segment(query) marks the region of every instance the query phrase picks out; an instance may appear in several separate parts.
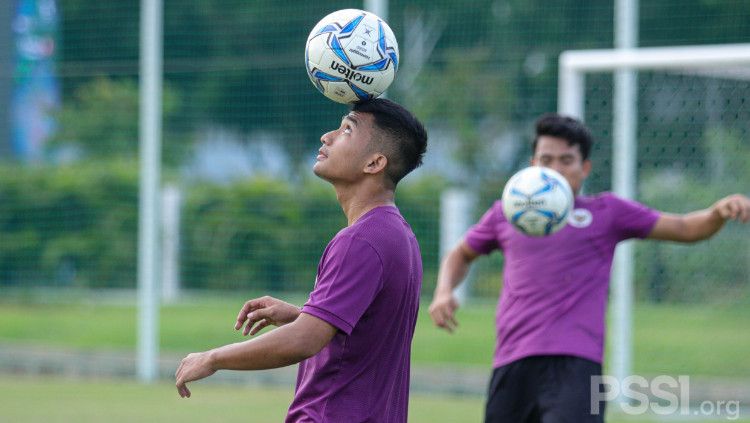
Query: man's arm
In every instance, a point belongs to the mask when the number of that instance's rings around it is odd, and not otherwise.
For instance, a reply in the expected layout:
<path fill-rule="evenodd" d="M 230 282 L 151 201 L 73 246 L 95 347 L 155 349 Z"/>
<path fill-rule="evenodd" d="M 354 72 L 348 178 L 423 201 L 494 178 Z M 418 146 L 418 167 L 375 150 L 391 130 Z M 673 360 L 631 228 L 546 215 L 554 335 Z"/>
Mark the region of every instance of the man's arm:
<path fill-rule="evenodd" d="M 434 323 L 439 327 L 451 332 L 455 329 L 458 324 L 455 318 L 455 311 L 459 305 L 453 293 L 454 289 L 463 281 L 470 267 L 472 261 L 479 256 L 465 241 L 463 241 L 449 252 L 443 260 L 439 269 L 438 280 L 434 295 L 433 300 L 429 308 L 429 313 Z"/>
<path fill-rule="evenodd" d="M 300 362 L 316 354 L 329 343 L 338 329 L 321 319 L 302 312 L 293 322 L 251 340 L 227 345 L 204 352 L 190 354 L 183 359 L 176 373 L 176 387 L 181 397 L 190 397 L 191 394 L 185 383 L 208 377 L 218 370 L 257 370 L 283 367 Z"/>
<path fill-rule="evenodd" d="M 740 194 L 735 194 L 721 199 L 706 209 L 681 215 L 662 213 L 648 237 L 650 239 L 675 241 L 680 242 L 695 242 L 709 238 L 719 231 L 727 220 L 737 220 L 744 223 L 750 222 L 750 198 Z"/>

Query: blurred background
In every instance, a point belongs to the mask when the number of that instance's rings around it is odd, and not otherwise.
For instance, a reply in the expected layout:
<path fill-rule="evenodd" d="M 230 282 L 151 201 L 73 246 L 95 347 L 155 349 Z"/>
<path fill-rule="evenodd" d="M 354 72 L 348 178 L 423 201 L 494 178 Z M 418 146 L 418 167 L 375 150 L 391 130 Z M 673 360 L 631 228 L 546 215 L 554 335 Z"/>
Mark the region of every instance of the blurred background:
<path fill-rule="evenodd" d="M 229 328 L 244 300 L 266 293 L 302 304 L 314 281 L 318 260 L 328 240 L 346 223 L 331 187 L 311 174 L 321 134 L 337 126 L 347 107 L 326 100 L 309 82 L 302 59 L 307 33 L 321 17 L 337 9 L 366 7 L 359 1 L 163 0 L 163 101 L 158 264 L 161 299 L 159 379 L 168 385 L 144 388 L 134 384 L 137 312 L 139 189 L 139 85 L 141 10 L 138 2 L 65 0 L 6 0 L 0 6 L 0 384 L 19 395 L 0 399 L 0 419 L 10 421 L 99 419 L 91 404 L 117 404 L 117 392 L 139 392 L 114 420 L 177 419 L 162 408 L 173 399 L 168 380 L 182 354 L 241 339 Z M 387 96 L 409 108 L 426 124 L 431 138 L 424 166 L 401 182 L 396 202 L 419 239 L 424 261 L 423 304 L 414 345 L 414 407 L 438 411 L 443 406 L 469 414 L 411 412 L 414 421 L 467 421 L 479 419 L 494 342 L 494 304 L 501 289 L 502 255 L 481 259 L 472 275 L 458 333 L 451 336 L 436 331 L 425 313 L 434 288 L 441 250 L 441 197 L 458 189 L 471 199 L 462 219 L 472 224 L 498 197 L 507 178 L 528 163 L 535 118 L 558 108 L 558 55 L 567 50 L 614 48 L 615 2 L 514 0 L 388 0 L 385 11 L 401 48 L 401 68 Z M 717 237 L 696 245 L 640 242 L 634 247 L 633 372 L 644 375 L 691 375 L 692 401 L 750 399 L 750 227 L 730 222 Z M 636 84 L 637 200 L 669 212 L 685 212 L 709 206 L 720 197 L 736 192 L 750 193 L 750 67 L 694 71 L 641 71 Z M 660 0 L 640 3 L 637 20 L 639 47 L 732 44 L 750 41 L 750 4 L 743 0 Z M 584 119 L 595 135 L 594 171 L 585 188 L 589 194 L 612 189 L 613 75 L 605 72 L 586 76 Z M 245 385 L 241 390 L 281 389 L 267 422 L 283 416 L 294 381 L 293 371 L 216 377 Z M 62 415 L 58 406 L 24 408 L 23 399 L 47 392 L 58 401 L 67 389 L 92 391 L 88 401 Z M 219 398 L 236 395 L 233 389 L 205 386 Z M 148 399 L 160 395 L 170 399 L 147 408 Z M 112 388 L 112 397 L 96 398 L 107 388 Z M 242 409 L 243 403 L 214 405 Z M 146 414 L 129 414 L 142 405 Z"/>

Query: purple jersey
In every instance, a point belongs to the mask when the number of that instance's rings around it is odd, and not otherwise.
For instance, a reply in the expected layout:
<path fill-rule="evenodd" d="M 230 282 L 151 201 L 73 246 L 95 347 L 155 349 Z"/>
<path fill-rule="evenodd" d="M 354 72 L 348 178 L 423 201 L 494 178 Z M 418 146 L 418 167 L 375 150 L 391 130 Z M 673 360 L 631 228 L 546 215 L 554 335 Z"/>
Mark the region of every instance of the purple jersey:
<path fill-rule="evenodd" d="M 385 206 L 370 210 L 354 224 L 340 231 L 327 246 L 319 264 L 315 288 L 301 311 L 319 318 L 336 327 L 338 331 L 329 344 L 314 356 L 300 363 L 295 396 L 287 416 L 286 422 L 407 422 L 411 343 L 416 322 L 422 278 L 422 262 L 418 243 L 411 229 L 395 207 Z"/>
<path fill-rule="evenodd" d="M 497 201 L 467 233 L 465 240 L 472 249 L 485 255 L 496 249 L 502 250 L 504 257 L 503 285 L 496 315 L 497 340 L 493 363 L 495 368 L 525 357 L 539 355 L 571 355 L 601 363 L 603 358 L 605 316 L 611 267 L 616 244 L 625 239 L 647 237 L 659 217 L 657 212 L 638 203 L 620 198 L 610 193 L 604 193 L 593 197 L 577 197 L 567 226 L 553 235 L 535 238 L 520 234 L 503 216 L 501 202 Z"/>

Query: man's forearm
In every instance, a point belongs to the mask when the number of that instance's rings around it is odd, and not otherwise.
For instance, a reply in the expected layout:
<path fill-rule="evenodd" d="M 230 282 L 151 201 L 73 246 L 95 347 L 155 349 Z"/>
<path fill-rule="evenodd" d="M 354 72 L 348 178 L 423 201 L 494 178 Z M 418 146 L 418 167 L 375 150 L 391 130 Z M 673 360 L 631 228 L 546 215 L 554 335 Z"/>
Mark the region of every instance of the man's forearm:
<path fill-rule="evenodd" d="M 251 340 L 227 345 L 208 351 L 212 367 L 216 370 L 259 370 L 277 368 L 295 364 L 308 358 L 318 352 L 310 349 L 297 329 L 292 323 L 276 329 Z"/>
<path fill-rule="evenodd" d="M 750 222 L 750 198 L 741 194 L 734 194 L 723 198 L 714 203 L 711 207 L 683 215 L 662 214 L 652 232 L 651 238 L 685 242 L 694 242 L 709 238 L 718 232 L 727 220 L 736 220 L 743 223 Z"/>
<path fill-rule="evenodd" d="M 686 241 L 694 242 L 704 240 L 716 234 L 723 226 L 725 221 L 715 209 L 711 208 L 701 210 L 685 214 L 682 218 L 684 222 L 686 230 Z"/>
<path fill-rule="evenodd" d="M 436 293 L 450 293 L 463 282 L 468 272 L 469 266 L 469 262 L 461 250 L 458 248 L 451 251 L 445 258 L 440 267 L 436 289 Z"/>

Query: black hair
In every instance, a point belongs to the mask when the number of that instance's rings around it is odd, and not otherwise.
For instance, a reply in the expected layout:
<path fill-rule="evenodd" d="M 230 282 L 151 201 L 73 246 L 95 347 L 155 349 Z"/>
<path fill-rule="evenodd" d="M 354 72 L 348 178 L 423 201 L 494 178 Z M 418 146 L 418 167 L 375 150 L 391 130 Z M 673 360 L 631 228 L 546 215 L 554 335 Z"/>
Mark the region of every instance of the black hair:
<path fill-rule="evenodd" d="M 374 119 L 374 125 L 380 134 L 374 134 L 372 141 L 378 143 L 377 146 L 389 161 L 385 171 L 387 176 L 394 186 L 406 175 L 422 164 L 422 159 L 426 150 L 427 140 L 427 133 L 421 122 L 410 112 L 402 106 L 388 99 L 376 98 L 355 103 L 352 107 L 352 111 L 371 114 Z"/>
<path fill-rule="evenodd" d="M 580 121 L 572 117 L 553 113 L 549 113 L 541 116 L 536 122 L 536 134 L 532 146 L 532 153 L 535 153 L 539 137 L 542 136 L 550 136 L 565 139 L 569 146 L 573 146 L 578 145 L 583 161 L 588 159 L 593 142 L 593 138 L 588 128 Z"/>

